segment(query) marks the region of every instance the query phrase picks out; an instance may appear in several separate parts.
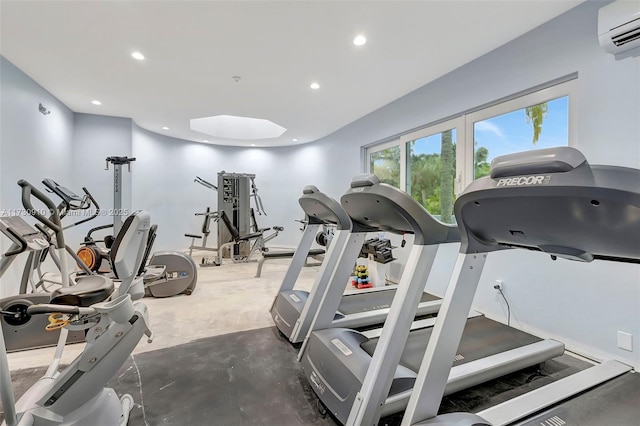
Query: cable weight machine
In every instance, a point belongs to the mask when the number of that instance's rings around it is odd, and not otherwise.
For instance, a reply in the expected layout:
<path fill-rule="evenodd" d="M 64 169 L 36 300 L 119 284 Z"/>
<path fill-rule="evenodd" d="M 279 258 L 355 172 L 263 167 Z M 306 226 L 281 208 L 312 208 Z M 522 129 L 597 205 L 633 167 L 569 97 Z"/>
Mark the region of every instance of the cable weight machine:
<path fill-rule="evenodd" d="M 245 262 L 249 261 L 252 255 L 258 251 L 268 251 L 264 244 L 278 235 L 284 228 L 280 226 L 275 226 L 271 228 L 259 228 L 256 219 L 255 214 L 266 216 L 255 182 L 255 174 L 237 173 L 231 173 L 224 170 L 218 173 L 217 186 L 197 176 L 193 181 L 217 192 L 218 209 L 214 212 L 209 208 L 203 213 L 195 213 L 204 217 L 203 225 L 201 231 L 203 235 L 189 234 L 184 235 L 192 239 L 189 255 L 194 250 L 212 251 L 217 253 L 213 259 L 202 258 L 201 266 L 219 266 L 224 258 L 229 258 L 235 263 Z M 210 234 L 210 224 L 211 220 L 217 221 L 217 247 L 207 247 L 207 240 Z M 202 240 L 200 245 L 195 245 L 195 239 Z M 264 232 L 274 230 L 272 234 L 265 236 Z M 251 207 L 251 198 L 254 199 L 255 209 Z"/>
<path fill-rule="evenodd" d="M 255 223 L 255 217 L 252 221 L 253 212 L 250 205 L 251 187 L 255 187 L 254 180 L 256 174 L 228 173 L 223 171 L 218 174 L 218 209 L 221 216 L 223 211 L 231 220 L 232 225 L 237 229 L 240 235 L 245 235 L 257 230 L 257 224 L 252 231 L 252 222 Z M 229 248 L 233 253 L 222 253 L 222 257 L 227 257 L 248 256 L 250 249 L 250 245 L 249 241 L 241 241 Z M 218 247 L 222 247 L 226 243 L 233 239 L 232 231 L 228 227 L 224 225 L 224 221 L 218 221 Z M 261 203 L 256 202 L 256 207 L 261 215 Z M 256 195 L 256 200 L 260 199 Z"/>

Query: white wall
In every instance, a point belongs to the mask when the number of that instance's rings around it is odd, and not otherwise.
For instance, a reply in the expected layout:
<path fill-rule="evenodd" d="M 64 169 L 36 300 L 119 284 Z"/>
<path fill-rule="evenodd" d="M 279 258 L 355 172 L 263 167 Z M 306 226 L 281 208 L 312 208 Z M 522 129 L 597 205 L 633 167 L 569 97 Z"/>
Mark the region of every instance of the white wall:
<path fill-rule="evenodd" d="M 637 55 L 617 60 L 599 47 L 597 37 L 597 9 L 607 2 L 587 2 L 503 46 L 349 125 L 318 143 L 328 151 L 341 153 L 332 157 L 332 172 L 337 181 L 346 179 L 362 146 L 450 116 L 578 71 L 577 95 L 571 100 L 578 107 L 577 146 L 594 165 L 600 163 L 640 168 L 640 59 Z M 541 335 L 555 337 L 565 342 L 569 348 L 596 357 L 614 357 L 640 368 L 640 266 L 599 262 L 586 265 L 559 260 L 554 262 L 539 254 L 515 251 L 490 255 L 474 302 L 475 307 L 490 316 L 506 322 L 506 309 L 493 288 L 496 279 L 503 280 L 513 314 L 513 324 Z M 438 258 L 445 260 L 434 273 L 445 278 L 456 255 L 448 248 L 442 248 Z M 634 334 L 633 353 L 617 349 L 618 330 Z M 447 282 L 438 282 L 430 277 L 427 289 L 442 295 Z M 338 185 L 329 188 L 339 191 Z"/>
<path fill-rule="evenodd" d="M 105 159 L 110 156 L 132 156 L 132 120 L 128 118 L 111 117 L 96 115 L 76 113 L 73 139 L 72 160 L 72 183 L 66 183 L 60 182 L 81 195 L 82 187 L 86 187 L 97 201 L 101 210 L 100 216 L 91 221 L 71 229 L 67 238 L 72 246 L 77 246 L 89 229 L 98 226 L 113 223 L 114 194 L 113 187 L 113 165 L 109 165 L 109 171 L 105 170 Z M 127 166 L 123 166 L 122 181 L 122 208 L 131 212 L 131 184 L 132 174 L 136 167 L 136 161 L 132 165 L 132 173 L 128 172 Z M 94 234 L 98 238 L 111 234 L 113 230 L 105 230 Z"/>
<path fill-rule="evenodd" d="M 0 55 L 0 210 L 8 210 L 7 214 L 12 214 L 11 209 L 21 209 L 21 191 L 16 181 L 23 178 L 42 189 L 40 182 L 44 178 L 50 178 L 63 182 L 69 181 L 71 177 L 73 128 L 74 113 L 6 59 Z M 5 274 L 0 283 L 0 297 L 18 292 L 21 259 L 17 259 L 12 268 Z M 7 238 L 0 234 L 0 248 L 3 254 L 10 245 Z M 45 116 L 38 110 L 40 102 L 51 112 Z M 29 223 L 35 223 L 31 218 L 21 214 Z"/>
<path fill-rule="evenodd" d="M 293 221 L 304 217 L 297 201 L 305 185 L 316 184 L 321 190 L 324 182 L 333 179 L 331 166 L 326 151 L 315 145 L 275 149 L 223 147 L 179 140 L 147 131 L 134 125 L 133 132 L 133 154 L 137 159 L 133 176 L 133 208 L 149 210 L 153 222 L 159 224 L 158 237 L 155 244 L 157 249 L 183 249 L 188 246 L 190 241 L 184 237 L 184 233 L 199 233 L 202 223 L 202 216 L 195 217 L 194 212 L 203 212 L 207 206 L 217 210 L 217 193 L 193 182 L 196 175 L 216 185 L 218 171 L 256 174 L 256 182 L 267 216 L 256 216 L 260 227 L 285 226 L 285 231 L 269 244 L 274 247 L 295 247 L 300 237 L 299 224 Z M 216 246 L 215 226 L 213 226 L 209 246 Z M 344 181 L 335 197 L 345 190 L 348 182 Z"/>

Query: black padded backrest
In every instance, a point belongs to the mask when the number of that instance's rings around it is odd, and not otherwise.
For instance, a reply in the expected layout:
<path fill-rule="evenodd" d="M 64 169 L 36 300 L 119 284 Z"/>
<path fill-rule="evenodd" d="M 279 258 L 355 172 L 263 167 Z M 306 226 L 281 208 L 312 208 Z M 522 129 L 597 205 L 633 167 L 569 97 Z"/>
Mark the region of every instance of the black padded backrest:
<path fill-rule="evenodd" d="M 234 240 L 237 240 L 240 236 L 238 229 L 234 226 L 225 211 L 222 211 L 219 216 L 229 231 L 231 235 Z"/>
<path fill-rule="evenodd" d="M 137 276 L 143 274 L 154 243 L 156 238 L 157 224 L 155 224 L 150 227 L 148 236 L 147 243 L 140 267 L 138 271 Z"/>
<path fill-rule="evenodd" d="M 209 228 L 210 228 L 211 215 L 210 214 L 210 207 L 207 207 L 205 212 L 204 219 L 202 227 L 202 234 L 207 236 L 210 232 Z"/>
<path fill-rule="evenodd" d="M 259 232 L 259 229 L 255 215 L 255 212 L 253 208 L 250 208 L 250 219 L 251 227 L 250 225 L 251 232 Z"/>
<path fill-rule="evenodd" d="M 110 251 L 110 260 L 115 277 L 119 278 L 117 269 L 115 265 L 116 256 L 118 251 L 121 246 L 123 238 L 126 233 L 133 223 L 134 215 L 130 215 L 125 221 L 122 226 L 118 234 L 115 239 Z"/>

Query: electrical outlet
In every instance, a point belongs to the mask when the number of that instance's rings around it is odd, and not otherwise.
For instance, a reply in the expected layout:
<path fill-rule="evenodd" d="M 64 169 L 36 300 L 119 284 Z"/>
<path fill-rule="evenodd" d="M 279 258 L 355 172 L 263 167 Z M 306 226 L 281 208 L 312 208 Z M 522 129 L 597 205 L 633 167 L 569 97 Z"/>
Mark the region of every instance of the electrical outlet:
<path fill-rule="evenodd" d="M 633 351 L 633 343 L 632 334 L 620 331 L 618 331 L 617 338 L 618 342 L 618 347 L 621 349 L 629 351 Z"/>
<path fill-rule="evenodd" d="M 504 285 L 502 280 L 496 280 L 496 282 L 493 288 L 499 291 L 504 289 Z"/>

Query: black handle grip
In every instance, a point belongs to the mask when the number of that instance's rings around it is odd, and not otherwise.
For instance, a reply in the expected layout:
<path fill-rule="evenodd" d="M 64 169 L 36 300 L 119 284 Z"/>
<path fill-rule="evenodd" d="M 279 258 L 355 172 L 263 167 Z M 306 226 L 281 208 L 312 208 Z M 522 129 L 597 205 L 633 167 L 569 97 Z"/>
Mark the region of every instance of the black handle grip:
<path fill-rule="evenodd" d="M 90 229 L 85 237 L 85 242 L 90 241 L 100 241 L 98 240 L 94 240 L 92 236 L 94 232 L 99 231 L 105 229 L 111 228 L 115 225 L 111 224 L 106 224 L 108 225 L 103 225 Z"/>
<path fill-rule="evenodd" d="M 56 248 L 64 248 L 65 246 L 61 223 L 57 208 L 53 201 L 27 181 L 22 179 L 18 181 L 18 185 L 22 187 L 22 201 L 23 205 L 30 215 L 31 215 L 51 229 L 56 233 Z M 51 213 L 51 220 L 40 213 L 34 208 L 31 202 L 31 197 L 33 196 L 39 200 L 48 207 Z"/>
<path fill-rule="evenodd" d="M 89 217 L 74 223 L 73 226 L 77 226 L 84 223 L 92 220 L 97 217 L 100 213 L 100 208 L 97 202 L 90 192 L 88 190 L 86 187 L 82 188 L 86 196 L 89 200 L 91 204 L 95 206 L 96 210 L 94 214 Z M 90 207 L 90 204 L 89 206 L 88 206 L 82 209 L 86 209 Z"/>
<path fill-rule="evenodd" d="M 22 237 L 22 236 L 10 228 L 6 228 L 6 231 L 10 233 L 13 238 L 15 238 L 16 242 L 20 247 L 17 248 L 13 250 L 8 250 L 5 254 L 6 257 L 8 257 L 16 255 L 24 252 L 27 248 L 27 243 Z"/>
<path fill-rule="evenodd" d="M 84 187 L 82 188 L 84 192 L 89 199 L 90 201 L 95 207 L 97 211 L 94 217 L 98 215 L 100 210 L 100 209 L 99 205 L 97 201 L 92 195 L 86 187 Z"/>

